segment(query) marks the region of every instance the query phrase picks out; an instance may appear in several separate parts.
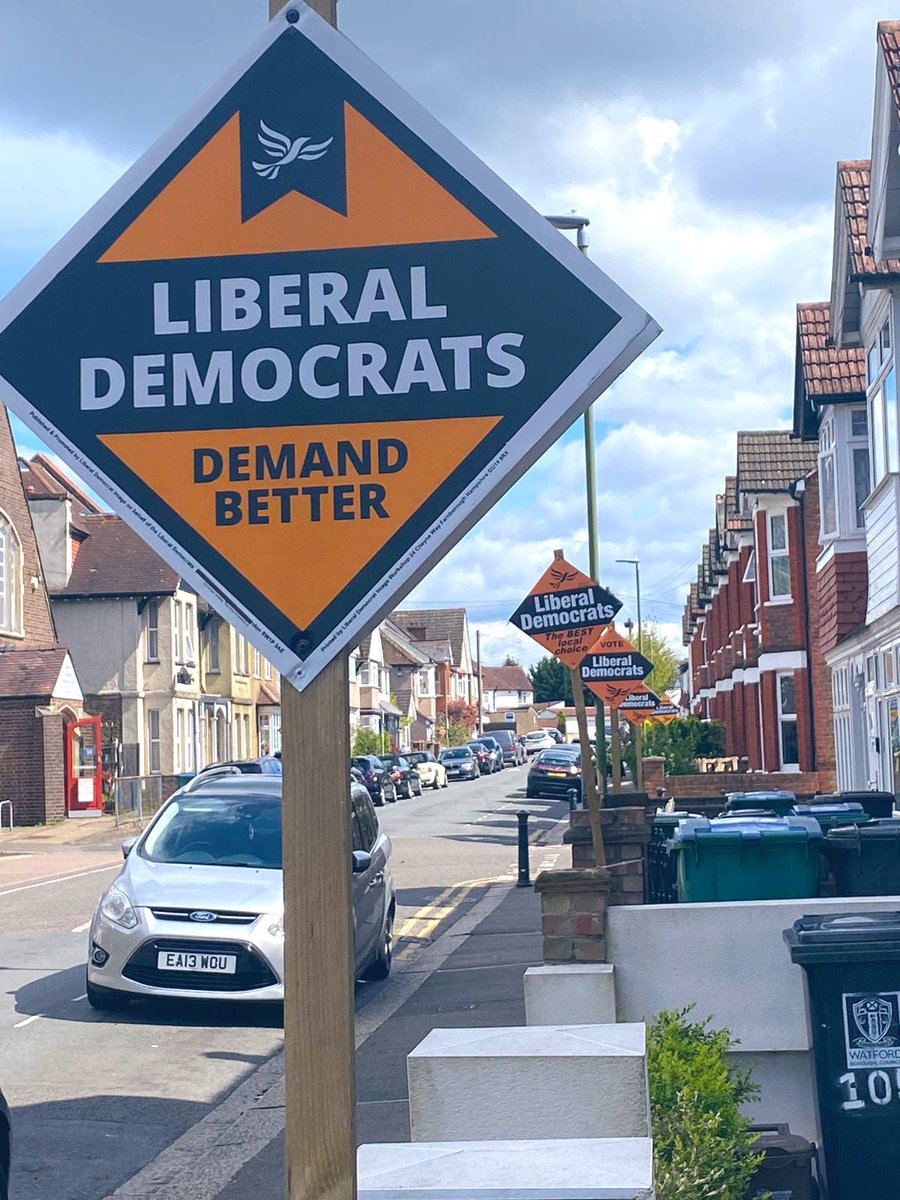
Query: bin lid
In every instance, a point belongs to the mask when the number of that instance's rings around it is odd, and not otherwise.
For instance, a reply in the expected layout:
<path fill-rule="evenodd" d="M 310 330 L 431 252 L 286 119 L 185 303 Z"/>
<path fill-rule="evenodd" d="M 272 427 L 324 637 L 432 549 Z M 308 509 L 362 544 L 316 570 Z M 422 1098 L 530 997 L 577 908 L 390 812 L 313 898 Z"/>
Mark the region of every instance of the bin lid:
<path fill-rule="evenodd" d="M 900 956 L 900 911 L 884 912 L 849 912 L 804 916 L 782 934 L 790 950 L 792 961 L 801 964 L 820 962 L 839 962 L 852 959 L 858 960 L 894 959 Z"/>
<path fill-rule="evenodd" d="M 760 1132 L 752 1147 L 752 1153 L 765 1153 L 765 1159 L 761 1167 L 768 1170 L 776 1170 L 811 1158 L 814 1152 L 812 1143 L 801 1135 L 791 1133 L 787 1127 L 780 1129 L 771 1129 Z"/>
<path fill-rule="evenodd" d="M 731 820 L 763 817 L 770 818 L 778 818 L 778 813 L 773 810 L 761 807 L 752 809 L 737 808 L 723 812 L 718 815 L 717 819 L 726 819 Z"/>
<path fill-rule="evenodd" d="M 766 790 L 745 791 L 726 793 L 727 802 L 744 802 L 751 801 L 760 807 L 765 807 L 765 800 L 778 800 L 783 801 L 787 800 L 796 801 L 796 794 L 787 790 L 770 789 Z"/>
<path fill-rule="evenodd" d="M 831 800 L 821 802 L 817 800 L 806 804 L 800 804 L 794 805 L 791 811 L 791 815 L 815 817 L 848 815 L 865 817 L 866 815 L 862 805 L 854 802 L 839 802 Z"/>
<path fill-rule="evenodd" d="M 883 818 L 856 825 L 840 825 L 831 828 L 828 832 L 829 843 L 841 847 L 857 847 L 861 840 L 885 840 L 900 841 L 900 818 Z"/>
<path fill-rule="evenodd" d="M 738 816 L 730 816 L 711 820 L 704 818 L 682 822 L 673 832 L 674 844 L 692 842 L 696 843 L 710 838 L 750 840 L 755 841 L 763 839 L 805 841 L 820 840 L 823 836 L 820 824 L 811 818 L 793 816 L 785 817 L 755 817 L 742 813 Z"/>

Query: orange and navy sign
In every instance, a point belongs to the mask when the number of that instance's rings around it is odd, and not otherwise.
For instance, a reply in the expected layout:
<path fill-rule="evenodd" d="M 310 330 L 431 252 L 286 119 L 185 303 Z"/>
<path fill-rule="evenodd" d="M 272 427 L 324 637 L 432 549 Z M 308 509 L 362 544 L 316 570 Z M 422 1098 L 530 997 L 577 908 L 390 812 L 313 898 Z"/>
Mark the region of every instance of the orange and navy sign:
<path fill-rule="evenodd" d="M 668 695 L 664 693 L 660 698 L 660 702 L 655 711 L 651 714 L 653 719 L 660 721 L 663 725 L 667 725 L 678 718 L 679 710 Z"/>
<path fill-rule="evenodd" d="M 604 628 L 612 621 L 622 606 L 622 601 L 560 556 L 554 560 L 519 607 L 510 618 L 510 622 L 571 667 L 577 667 Z"/>
<path fill-rule="evenodd" d="M 641 682 L 652 673 L 654 665 L 612 627 L 603 631 L 587 655 L 582 658 L 579 664 L 579 671 L 583 684 L 611 707 L 618 707 L 624 697 L 631 691 L 633 684 Z"/>
<path fill-rule="evenodd" d="M 349 650 L 659 331 L 650 318 L 332 28 L 303 4 L 282 11 L 245 58 L 196 111 L 151 150 L 0 306 L 0 397 L 301 688 L 335 655 Z"/>
<path fill-rule="evenodd" d="M 660 703 L 660 698 L 643 683 L 637 683 L 632 685 L 627 695 L 620 697 L 616 705 L 621 715 L 626 717 L 632 724 L 638 724 L 651 718 L 655 713 Z"/>

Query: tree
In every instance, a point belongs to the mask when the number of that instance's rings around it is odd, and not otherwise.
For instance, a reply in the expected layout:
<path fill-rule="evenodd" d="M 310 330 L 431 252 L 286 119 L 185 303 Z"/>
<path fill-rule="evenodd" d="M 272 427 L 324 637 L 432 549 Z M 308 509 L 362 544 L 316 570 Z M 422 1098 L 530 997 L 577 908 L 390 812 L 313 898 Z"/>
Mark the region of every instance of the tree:
<path fill-rule="evenodd" d="M 644 682 L 658 696 L 667 691 L 677 680 L 680 667 L 680 658 L 677 652 L 672 648 L 661 634 L 656 621 L 643 622 L 641 634 L 641 653 L 654 665 L 654 669 Z M 637 643 L 636 633 L 633 641 Z"/>
<path fill-rule="evenodd" d="M 450 747 L 465 745 L 472 737 L 472 728 L 463 723 L 451 721 L 447 733 L 447 740 Z"/>
<path fill-rule="evenodd" d="M 512 654 L 507 654 L 502 665 L 505 667 L 520 666 L 519 660 L 515 658 Z"/>
<path fill-rule="evenodd" d="M 531 681 L 536 705 L 562 701 L 572 704 L 571 678 L 569 670 L 554 656 L 548 655 L 539 660 L 529 671 L 529 677 Z"/>
<path fill-rule="evenodd" d="M 477 724 L 478 716 L 477 707 L 460 700 L 448 702 L 447 713 L 448 722 L 451 726 L 455 724 L 463 726 L 470 732 L 474 730 Z"/>
<path fill-rule="evenodd" d="M 352 744 L 352 754 L 356 756 L 363 755 L 380 755 L 390 751 L 390 735 L 383 733 L 379 733 L 369 728 L 359 728 L 355 733 Z"/>

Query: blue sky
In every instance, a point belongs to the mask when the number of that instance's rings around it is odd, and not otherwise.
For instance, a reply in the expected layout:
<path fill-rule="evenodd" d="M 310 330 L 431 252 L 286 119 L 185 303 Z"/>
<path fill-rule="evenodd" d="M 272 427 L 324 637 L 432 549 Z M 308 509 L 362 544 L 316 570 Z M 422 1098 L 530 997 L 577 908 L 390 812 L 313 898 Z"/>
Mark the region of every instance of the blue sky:
<path fill-rule="evenodd" d="M 736 429 L 784 427 L 791 414 L 795 303 L 828 298 L 836 159 L 869 155 L 876 20 L 891 15 L 869 1 L 760 0 L 752 7 L 730 0 L 635 0 L 626 6 L 605 0 L 427 0 L 339 0 L 342 28 L 542 212 L 583 211 L 591 220 L 591 255 L 662 323 L 664 335 L 597 404 L 597 441 L 602 579 L 633 608 L 633 570 L 614 559 L 641 557 L 645 616 L 655 617 L 677 642 L 681 607 L 726 473 L 733 471 Z M 0 291 L 13 284 L 248 42 L 264 18 L 265 0 L 158 0 L 152 10 L 97 0 L 39 10 L 1 0 L 4 20 L 0 64 Z M 572 429 L 418 588 L 410 603 L 464 603 L 485 634 L 486 660 L 499 662 L 508 650 L 529 662 L 541 652 L 505 621 L 561 544 L 576 563 L 587 565 L 581 424 Z M 36 449 L 35 439 L 17 427 L 23 453 Z"/>

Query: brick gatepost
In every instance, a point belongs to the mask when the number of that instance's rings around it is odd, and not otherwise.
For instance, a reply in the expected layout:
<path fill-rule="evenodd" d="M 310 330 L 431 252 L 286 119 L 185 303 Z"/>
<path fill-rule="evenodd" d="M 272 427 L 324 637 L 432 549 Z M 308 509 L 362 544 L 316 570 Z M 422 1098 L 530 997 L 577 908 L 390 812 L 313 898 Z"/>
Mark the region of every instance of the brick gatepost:
<path fill-rule="evenodd" d="M 541 872 L 535 880 L 535 890 L 541 895 L 541 901 L 544 962 L 548 964 L 579 963 L 602 963 L 606 961 L 606 912 L 610 893 L 611 879 L 608 870 L 591 867 L 586 869 L 554 870 Z"/>
<path fill-rule="evenodd" d="M 628 806 L 601 810 L 601 820 L 610 881 L 609 905 L 631 905 L 644 903 L 644 870 L 646 858 L 646 848 L 651 836 L 651 826 L 646 807 Z M 570 829 L 564 833 L 564 842 L 572 846 L 573 868 L 577 870 L 594 868 L 593 849 L 588 812 L 580 810 L 570 814 Z M 639 793 L 632 797 L 646 802 L 647 797 Z"/>

